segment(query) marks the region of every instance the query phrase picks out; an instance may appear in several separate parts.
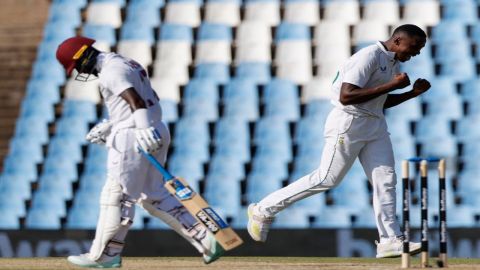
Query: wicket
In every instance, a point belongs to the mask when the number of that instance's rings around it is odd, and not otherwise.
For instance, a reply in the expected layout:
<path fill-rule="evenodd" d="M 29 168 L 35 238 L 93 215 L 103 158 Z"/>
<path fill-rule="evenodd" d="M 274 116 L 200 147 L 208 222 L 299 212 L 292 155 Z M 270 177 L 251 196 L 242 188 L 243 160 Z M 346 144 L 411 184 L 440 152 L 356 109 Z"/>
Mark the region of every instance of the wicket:
<path fill-rule="evenodd" d="M 437 263 L 439 267 L 447 267 L 446 216 L 446 198 L 445 159 L 431 158 L 426 159 L 418 158 L 411 158 L 402 162 L 402 193 L 403 223 L 404 235 L 401 268 L 410 268 L 410 256 L 409 252 L 410 232 L 410 184 L 409 163 L 411 162 L 415 164 L 420 163 L 420 181 L 421 235 L 421 268 L 429 267 L 428 226 L 428 163 L 438 163 L 439 183 L 439 231 L 440 247 L 439 258 Z"/>

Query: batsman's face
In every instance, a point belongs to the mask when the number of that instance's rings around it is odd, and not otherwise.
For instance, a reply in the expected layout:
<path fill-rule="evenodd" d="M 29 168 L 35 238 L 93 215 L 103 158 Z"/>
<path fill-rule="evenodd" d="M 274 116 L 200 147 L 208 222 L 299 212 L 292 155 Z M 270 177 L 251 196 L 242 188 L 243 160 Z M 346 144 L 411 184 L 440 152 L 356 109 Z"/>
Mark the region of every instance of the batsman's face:
<path fill-rule="evenodd" d="M 414 37 L 402 36 L 395 40 L 396 50 L 396 59 L 400 61 L 401 62 L 407 62 L 413 57 L 419 54 L 420 54 L 421 49 L 425 46 L 426 41 L 424 38 Z"/>

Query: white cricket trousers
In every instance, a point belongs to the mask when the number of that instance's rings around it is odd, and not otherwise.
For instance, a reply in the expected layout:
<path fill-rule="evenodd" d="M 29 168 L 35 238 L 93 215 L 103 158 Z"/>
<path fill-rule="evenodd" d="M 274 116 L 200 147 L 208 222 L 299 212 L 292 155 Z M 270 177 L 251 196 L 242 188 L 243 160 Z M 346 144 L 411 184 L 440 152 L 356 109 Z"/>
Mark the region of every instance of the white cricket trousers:
<path fill-rule="evenodd" d="M 319 167 L 308 175 L 304 176 L 287 186 L 270 194 L 258 203 L 261 212 L 268 216 L 273 216 L 295 202 L 312 195 L 331 189 L 339 184 L 358 157 L 373 188 L 373 207 L 380 240 L 396 237 L 401 235 L 400 227 L 396 218 L 396 177 L 393 151 L 385 119 L 372 116 L 355 116 L 334 107 L 327 118 L 324 131 L 325 143 Z"/>

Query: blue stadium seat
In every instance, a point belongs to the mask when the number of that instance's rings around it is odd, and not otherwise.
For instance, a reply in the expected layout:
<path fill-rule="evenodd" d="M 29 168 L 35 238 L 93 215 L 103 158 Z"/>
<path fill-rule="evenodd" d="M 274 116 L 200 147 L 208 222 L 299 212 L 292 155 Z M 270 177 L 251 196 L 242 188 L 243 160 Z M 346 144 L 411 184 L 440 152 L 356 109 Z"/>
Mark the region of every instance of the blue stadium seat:
<path fill-rule="evenodd" d="M 275 220 L 272 225 L 272 228 L 276 228 L 285 229 L 285 228 L 292 229 L 304 229 L 309 227 L 309 218 L 307 213 L 301 209 L 297 208 L 289 208 L 282 211 L 276 216 Z"/>
<path fill-rule="evenodd" d="M 430 157 L 442 157 L 447 158 L 448 162 L 452 159 L 456 157 L 458 153 L 457 150 L 457 140 L 453 136 L 441 138 L 441 143 L 438 143 L 438 141 L 432 140 L 420 140 L 421 146 L 421 156 Z"/>
<path fill-rule="evenodd" d="M 477 45 L 480 44 L 480 25 L 476 24 L 473 24 L 470 30 L 470 36 L 473 43 Z"/>
<path fill-rule="evenodd" d="M 388 108 L 385 112 L 388 118 L 395 121 L 414 121 L 419 120 L 422 116 L 422 106 L 421 99 L 412 99 L 397 106 L 390 108 Z M 390 125 L 391 121 L 386 122 Z"/>
<path fill-rule="evenodd" d="M 94 194 L 99 194 L 103 187 L 106 181 L 107 177 L 107 175 L 102 173 L 96 173 L 98 174 L 91 173 L 93 174 L 83 174 L 80 179 L 79 184 L 79 191 L 82 190 L 82 192 L 86 192 L 87 193 L 92 192 Z"/>
<path fill-rule="evenodd" d="M 8 215 L 12 215 L 18 217 L 23 217 L 26 215 L 26 211 L 25 202 L 23 199 L 13 198 L 10 196 L 0 196 L 0 213 L 4 216 Z"/>
<path fill-rule="evenodd" d="M 186 117 L 194 117 L 204 122 L 212 122 L 219 118 L 218 105 L 209 100 L 203 99 L 205 100 L 185 100 L 183 108 L 183 115 Z"/>
<path fill-rule="evenodd" d="M 128 7 L 126 11 L 126 19 L 125 23 L 137 25 L 140 25 L 145 28 L 153 28 L 159 26 L 161 21 L 159 7 L 164 4 L 158 1 L 137 1 L 129 3 Z"/>
<path fill-rule="evenodd" d="M 205 145 L 197 143 L 193 143 L 186 141 L 185 142 L 181 144 L 175 145 L 174 151 L 174 155 L 177 155 L 182 156 L 186 158 L 195 158 L 197 161 L 202 162 L 206 162 L 209 160 L 210 154 L 208 145 Z"/>
<path fill-rule="evenodd" d="M 95 209 L 98 211 L 100 207 L 100 195 L 102 190 L 88 189 L 90 190 L 82 189 L 78 189 L 76 193 L 73 202 L 73 208 L 77 207 L 90 208 Z"/>
<path fill-rule="evenodd" d="M 45 100 L 51 103 L 52 105 L 60 101 L 60 94 L 59 87 L 49 80 L 47 79 L 35 79 L 31 78 L 27 84 L 25 99 Z"/>
<path fill-rule="evenodd" d="M 223 92 L 223 96 L 224 100 L 232 99 L 238 102 L 240 102 L 243 100 L 254 103 L 258 104 L 259 97 L 258 96 L 258 89 L 253 80 L 247 79 L 234 79 L 226 84 Z"/>
<path fill-rule="evenodd" d="M 411 77 L 418 77 L 422 78 L 431 79 L 435 77 L 435 64 L 432 58 L 429 54 L 430 46 L 427 45 L 426 48 L 422 49 L 421 54 L 416 56 L 410 59 L 412 60 L 402 64 L 400 68 L 402 72 L 406 72 Z"/>
<path fill-rule="evenodd" d="M 198 39 L 201 43 L 201 41 L 212 40 L 222 40 L 231 41 L 232 39 L 232 31 L 230 27 L 226 25 L 220 24 L 208 23 L 204 23 L 202 24 L 201 24 L 198 30 Z"/>
<path fill-rule="evenodd" d="M 22 156 L 29 157 L 34 163 L 38 163 L 42 162 L 44 158 L 43 155 L 43 149 L 41 144 L 35 138 L 29 137 L 13 137 L 9 144 L 10 149 L 8 155 L 17 156 Z"/>
<path fill-rule="evenodd" d="M 447 1 L 443 1 L 443 20 L 450 20 L 460 22 L 466 24 L 474 24 L 478 22 L 477 9 L 477 2 L 473 0 L 449 0 Z"/>
<path fill-rule="evenodd" d="M 223 117 L 218 120 L 215 124 L 214 137 L 215 135 L 215 142 L 219 141 L 228 140 L 233 140 L 241 142 L 249 143 L 250 137 L 250 133 L 248 124 L 240 118 L 234 117 Z"/>
<path fill-rule="evenodd" d="M 72 37 L 76 35 L 74 26 L 68 24 L 64 24 L 61 22 L 49 22 L 45 25 L 44 30 L 44 40 L 47 41 L 57 42 L 58 45 L 66 39 Z"/>
<path fill-rule="evenodd" d="M 87 153 L 87 157 L 85 161 L 87 164 L 90 160 L 92 162 L 96 162 L 100 163 L 102 162 L 106 162 L 108 153 L 108 149 L 105 146 L 96 144 L 89 144 L 88 146 Z"/>
<path fill-rule="evenodd" d="M 105 161 L 101 161 L 95 162 L 94 159 L 88 158 L 87 158 L 85 162 L 85 165 L 83 173 L 87 175 L 94 174 L 94 175 L 98 174 L 102 174 L 106 175 L 107 171 L 107 163 L 105 159 Z"/>
<path fill-rule="evenodd" d="M 288 123 L 282 119 L 277 117 L 265 117 L 256 122 L 255 126 L 254 135 L 254 142 L 257 146 L 265 142 L 275 142 L 279 144 L 290 144 L 291 142 L 289 127 Z"/>
<path fill-rule="evenodd" d="M 248 176 L 247 181 L 246 196 L 248 203 L 254 203 L 258 202 L 266 196 L 271 193 L 281 188 L 282 188 L 282 179 L 280 179 L 275 175 L 263 172 L 256 172 L 252 171 Z"/>
<path fill-rule="evenodd" d="M 298 102 L 298 89 L 296 85 L 290 81 L 278 79 L 274 79 L 269 82 L 265 87 L 263 95 L 264 102 L 275 100 L 285 101 L 291 99 Z"/>
<path fill-rule="evenodd" d="M 35 61 L 33 65 L 32 73 L 31 77 L 35 80 L 47 80 L 56 85 L 59 86 L 65 83 L 66 79 L 65 72 L 63 68 L 59 62 L 52 59 L 40 59 Z"/>
<path fill-rule="evenodd" d="M 136 6 L 152 8 L 153 9 L 157 9 L 162 7 L 165 5 L 165 1 L 163 0 L 130 0 L 128 8 L 130 8 Z"/>
<path fill-rule="evenodd" d="M 240 185 L 239 181 L 232 176 L 228 174 L 209 174 L 206 179 L 206 183 L 204 195 L 206 200 L 207 200 L 212 208 L 228 216 L 234 216 L 237 214 L 240 207 L 241 200 L 240 196 L 241 194 Z"/>
<path fill-rule="evenodd" d="M 90 38 L 94 39 L 98 42 L 103 42 L 109 45 L 110 46 L 114 46 L 117 42 L 115 33 L 115 29 L 112 26 L 108 25 L 101 25 L 87 23 L 83 25 L 83 35 Z"/>
<path fill-rule="evenodd" d="M 269 82 L 271 78 L 271 72 L 270 63 L 256 62 L 242 62 L 237 65 L 235 71 L 235 78 L 239 78 L 252 80 L 257 84 L 265 84 Z"/>
<path fill-rule="evenodd" d="M 160 42 L 161 41 L 186 41 L 190 43 L 193 43 L 193 32 L 192 28 L 186 25 L 175 24 L 165 23 L 160 26 L 159 35 Z"/>
<path fill-rule="evenodd" d="M 458 175 L 457 184 L 457 190 L 459 194 L 463 197 L 470 196 L 470 194 L 476 194 L 476 191 L 480 191 L 480 183 L 476 180 L 479 173 L 477 165 L 475 161 L 478 157 L 478 153 L 474 152 L 472 155 L 466 156 L 466 161 L 468 157 L 468 160 L 465 165 L 469 165 L 469 167 L 474 167 L 470 169 L 467 168 Z M 479 148 L 477 143 L 477 146 L 472 149 L 476 150 Z M 468 192 L 469 194 L 464 194 Z"/>
<path fill-rule="evenodd" d="M 122 26 L 120 34 L 120 39 L 122 40 L 126 40 L 145 41 L 152 45 L 155 43 L 154 33 L 152 28 L 148 27 L 147 27 L 140 22 L 125 22 Z"/>
<path fill-rule="evenodd" d="M 178 146 L 185 142 L 191 142 L 197 144 L 205 145 L 205 146 L 209 144 L 210 138 L 207 122 L 201 121 L 201 118 L 195 117 L 186 117 L 181 119 L 176 123 L 175 128 L 175 133 L 173 143 L 174 146 Z"/>
<path fill-rule="evenodd" d="M 330 193 L 334 201 L 334 204 L 352 208 L 356 208 L 367 207 L 369 204 L 369 196 L 366 181 L 367 177 L 360 166 L 359 170 L 357 165 L 357 169 L 353 168 L 349 171 L 340 184 L 336 187 L 330 190 Z"/>
<path fill-rule="evenodd" d="M 64 2 L 65 3 L 55 3 L 50 5 L 49 14 L 49 22 L 65 24 L 72 27 L 76 27 L 80 26 L 82 21 L 79 7 L 73 4 Z"/>
<path fill-rule="evenodd" d="M 62 137 L 71 140 L 80 144 L 85 144 L 86 142 L 85 136 L 88 132 L 88 121 L 80 117 L 63 117 L 57 121 L 56 126 L 56 130 L 55 137 Z"/>
<path fill-rule="evenodd" d="M 218 103 L 219 99 L 219 92 L 217 86 L 214 81 L 206 79 L 194 79 L 189 81 L 185 88 L 183 100 L 207 100 L 213 103 Z"/>
<path fill-rule="evenodd" d="M 293 122 L 297 121 L 300 117 L 300 107 L 297 99 L 269 99 L 271 100 L 266 100 L 265 105 L 265 115 L 270 116 L 279 117 L 287 121 Z"/>
<path fill-rule="evenodd" d="M 467 28 L 465 24 L 459 20 L 455 19 L 442 20 L 440 23 L 433 27 L 432 32 L 431 38 L 433 42 L 440 44 L 444 42 L 465 41 L 468 39 L 467 34 Z M 454 11 L 451 6 L 446 9 L 450 8 L 450 11 Z M 454 5 L 457 6 L 459 5 Z"/>
<path fill-rule="evenodd" d="M 78 175 L 77 166 L 76 162 L 72 160 L 65 160 L 64 158 L 52 157 L 48 156 L 45 161 L 42 176 L 45 176 L 51 173 L 54 174 L 58 174 L 62 175 L 67 179 L 72 182 L 78 179 Z"/>
<path fill-rule="evenodd" d="M 45 211 L 45 209 L 33 209 L 29 211 L 29 212 L 26 218 L 25 224 L 26 228 L 31 229 L 40 229 L 57 230 L 61 228 L 60 217 L 57 216 L 56 213 L 49 211 Z"/>
<path fill-rule="evenodd" d="M 177 121 L 179 118 L 178 107 L 177 102 L 171 100 L 161 99 L 160 104 L 162 108 L 162 121 L 169 123 Z"/>
<path fill-rule="evenodd" d="M 318 168 L 320 164 L 321 157 L 321 153 L 322 152 L 318 153 L 317 157 L 313 158 L 312 156 L 306 155 L 301 155 L 296 157 L 294 163 L 293 173 L 290 176 L 290 182 L 291 182 L 295 181 L 304 176 L 309 174 Z"/>
<path fill-rule="evenodd" d="M 87 5 L 87 1 L 89 0 L 53 0 L 53 5 L 66 4 L 74 6 L 78 8 L 79 9 L 85 7 Z"/>
<path fill-rule="evenodd" d="M 66 216 L 67 211 L 65 201 L 62 194 L 57 191 L 59 190 L 49 190 L 41 189 L 36 191 L 32 199 L 32 203 L 30 211 L 42 211 L 54 214 L 58 217 L 62 217 Z"/>
<path fill-rule="evenodd" d="M 440 76 L 447 76 L 457 80 L 466 80 L 471 79 L 477 76 L 475 59 L 469 57 L 467 58 L 462 58 L 456 59 L 446 63 L 443 63 L 440 67 Z"/>
<path fill-rule="evenodd" d="M 57 177 L 53 177 L 51 174 L 46 176 L 41 176 L 39 180 L 39 187 L 37 190 L 35 197 L 40 193 L 44 193 L 50 196 L 58 198 L 65 200 L 72 199 L 73 195 L 73 191 L 71 183 L 68 179 L 61 178 Z"/>
<path fill-rule="evenodd" d="M 37 49 L 37 58 L 35 59 L 42 60 L 56 60 L 56 50 L 61 41 L 49 41 L 43 40 L 39 45 Z"/>
<path fill-rule="evenodd" d="M 224 156 L 219 156 L 213 155 L 209 163 L 209 169 L 208 174 L 229 174 L 229 176 L 235 179 L 239 179 L 240 180 L 245 178 L 245 171 L 244 164 L 240 160 L 233 158 L 228 158 Z"/>
<path fill-rule="evenodd" d="M 31 117 L 35 117 L 37 121 L 41 119 L 38 124 L 44 124 L 50 122 L 52 122 L 55 118 L 54 108 L 52 104 L 48 101 L 42 100 L 24 99 L 22 102 L 20 116 L 23 118 Z"/>
<path fill-rule="evenodd" d="M 17 175 L 23 179 L 32 182 L 38 177 L 37 164 L 32 160 L 30 156 L 22 155 L 18 155 L 16 156 L 7 156 L 4 162 L 4 166 L 3 173 L 9 174 L 13 174 Z"/>
<path fill-rule="evenodd" d="M 480 115 L 469 115 L 469 116 L 461 118 L 456 123 L 456 138 L 461 141 L 478 141 L 480 138 Z"/>
<path fill-rule="evenodd" d="M 93 2 L 101 2 L 116 3 L 120 5 L 122 7 L 124 7 L 126 4 L 126 0 L 93 0 Z"/>
<path fill-rule="evenodd" d="M 415 135 L 417 139 L 422 140 L 431 140 L 437 138 L 451 137 L 451 124 L 450 120 L 442 116 L 438 117 L 434 115 L 426 116 L 420 119 L 416 124 L 415 131 Z M 432 125 L 433 122 L 436 125 Z"/>
<path fill-rule="evenodd" d="M 50 142 L 48 148 L 48 157 L 55 157 L 61 159 L 69 160 L 77 163 L 81 162 L 83 158 L 82 153 L 81 145 L 74 141 L 64 137 L 54 137 Z"/>
<path fill-rule="evenodd" d="M 200 63 L 195 67 L 194 74 L 194 78 L 203 79 L 207 79 L 213 81 L 218 84 L 224 84 L 228 82 L 230 78 L 230 75 L 229 66 L 225 64 L 221 63 Z"/>
<path fill-rule="evenodd" d="M 479 205 L 477 205 L 472 207 L 470 206 L 457 206 L 450 208 L 451 210 L 447 212 L 448 216 L 448 224 L 449 228 L 470 228 L 474 227 L 476 223 L 475 219 L 475 215 L 478 215 L 477 206 Z"/>
<path fill-rule="evenodd" d="M 226 158 L 232 158 L 244 163 L 249 162 L 251 157 L 250 148 L 250 143 L 243 140 L 239 138 L 230 138 L 232 139 L 224 138 L 219 138 L 215 140 L 215 149 L 213 155 Z"/>
<path fill-rule="evenodd" d="M 308 26 L 303 24 L 285 23 L 281 23 L 277 28 L 275 34 L 275 42 L 279 42 L 287 40 L 309 40 L 311 39 L 310 34 L 310 30 Z"/>
<path fill-rule="evenodd" d="M 95 229 L 98 221 L 99 211 L 98 207 L 92 207 L 78 206 L 74 205 L 72 209 L 69 212 L 67 219 L 66 228 L 71 229 Z"/>
<path fill-rule="evenodd" d="M 366 208 L 360 209 L 354 214 L 355 218 L 355 220 L 352 225 L 353 228 L 372 229 L 377 228 L 377 226 L 375 220 L 374 211 L 372 207 L 371 206 L 367 206 Z"/>
<path fill-rule="evenodd" d="M 306 116 L 311 117 L 318 117 L 324 119 L 326 119 L 328 115 L 331 111 L 333 108 L 333 106 L 329 100 L 312 100 L 306 104 Z"/>
<path fill-rule="evenodd" d="M 256 173 L 260 173 L 271 174 L 275 178 L 281 180 L 286 180 L 288 177 L 288 167 L 286 163 L 280 158 L 272 156 L 260 156 L 258 157 L 254 157 L 252 161 L 252 168 L 251 172 L 255 174 Z"/>
<path fill-rule="evenodd" d="M 461 86 L 461 95 L 464 100 L 468 102 L 475 100 L 479 98 L 480 98 L 480 80 L 476 78 L 469 80 L 463 82 Z"/>
<path fill-rule="evenodd" d="M 282 160 L 282 161 L 287 163 L 293 160 L 293 152 L 291 148 L 291 144 L 289 143 L 284 144 L 273 141 L 271 142 L 265 141 L 258 145 L 257 145 L 255 153 L 256 158 L 257 157 L 271 157 L 275 159 Z"/>
<path fill-rule="evenodd" d="M 24 178 L 20 175 L 7 175 L 3 174 L 0 183 L 0 195 L 3 197 L 7 197 L 13 200 L 23 201 L 29 199 L 32 194 L 31 189 L 30 182 Z"/>
<path fill-rule="evenodd" d="M 325 118 L 316 116 L 308 116 L 299 120 L 295 128 L 294 142 L 298 144 L 307 144 L 305 145 L 314 144 L 321 144 L 324 140 L 324 128 Z"/>
<path fill-rule="evenodd" d="M 2 219 L 0 219 L 0 229 L 5 230 L 16 230 L 20 229 L 20 225 L 19 218 L 14 214 L 10 212 L 8 208 L 4 209 L 0 206 L 0 212 L 2 212 Z"/>
<path fill-rule="evenodd" d="M 351 228 L 351 215 L 352 215 L 350 207 L 334 206 L 329 206 L 321 209 L 315 217 L 315 220 L 313 224 L 313 228 L 333 228 L 337 229 L 342 228 Z"/>
<path fill-rule="evenodd" d="M 392 144 L 394 152 L 394 156 L 398 159 L 397 156 L 398 158 L 403 159 L 409 157 L 416 156 L 416 145 L 415 138 L 413 137 L 403 137 L 397 136 L 399 137 L 392 137 Z M 401 164 L 397 162 L 397 166 Z M 398 172 L 401 170 L 397 170 Z"/>
<path fill-rule="evenodd" d="M 204 171 L 203 164 L 197 160 L 193 158 L 189 158 L 181 156 L 173 155 L 167 159 L 168 167 L 169 171 L 174 175 L 178 175 L 187 180 L 187 181 L 195 190 L 199 190 L 198 184 L 204 177 Z"/>
<path fill-rule="evenodd" d="M 451 62 L 455 62 L 460 60 L 464 58 L 471 58 L 472 54 L 471 53 L 471 42 L 467 39 L 465 40 L 457 39 L 454 40 L 437 44 L 435 52 L 435 59 L 438 63 L 443 64 L 447 64 Z M 450 53 L 455 50 L 455 54 Z"/>
<path fill-rule="evenodd" d="M 408 119 L 404 119 L 400 116 L 397 116 L 397 114 L 388 114 L 386 118 L 387 119 L 388 129 L 391 138 L 411 138 L 413 137 L 411 131 L 411 123 Z"/>

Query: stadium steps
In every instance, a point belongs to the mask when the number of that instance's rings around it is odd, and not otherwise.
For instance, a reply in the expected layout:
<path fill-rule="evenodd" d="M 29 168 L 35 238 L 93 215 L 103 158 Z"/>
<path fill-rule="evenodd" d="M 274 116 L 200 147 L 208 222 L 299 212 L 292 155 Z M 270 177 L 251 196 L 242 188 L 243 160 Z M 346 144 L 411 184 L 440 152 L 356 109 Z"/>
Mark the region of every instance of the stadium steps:
<path fill-rule="evenodd" d="M 0 118 L 0 172 L 3 168 L 3 160 L 8 151 L 9 140 L 13 136 L 16 118 L 18 117 L 20 103 L 24 95 L 25 87 L 31 71 L 33 62 L 36 56 L 36 49 L 42 38 L 43 34 L 44 25 L 48 17 L 48 13 L 50 1 L 46 0 L 2 0 L 0 12 Z"/>

